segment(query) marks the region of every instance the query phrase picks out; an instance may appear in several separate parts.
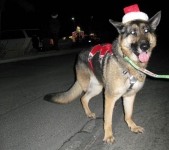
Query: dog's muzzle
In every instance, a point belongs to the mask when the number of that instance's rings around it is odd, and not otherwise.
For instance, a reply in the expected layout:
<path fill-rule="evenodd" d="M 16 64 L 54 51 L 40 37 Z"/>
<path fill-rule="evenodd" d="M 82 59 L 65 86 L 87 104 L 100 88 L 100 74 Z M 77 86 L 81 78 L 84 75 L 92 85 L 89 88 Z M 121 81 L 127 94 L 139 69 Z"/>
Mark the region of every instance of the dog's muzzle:
<path fill-rule="evenodd" d="M 149 58 L 148 50 L 150 49 L 150 45 L 149 41 L 145 40 L 142 40 L 137 43 L 131 45 L 131 47 L 135 55 L 138 57 L 139 61 L 143 63 L 148 62 Z"/>

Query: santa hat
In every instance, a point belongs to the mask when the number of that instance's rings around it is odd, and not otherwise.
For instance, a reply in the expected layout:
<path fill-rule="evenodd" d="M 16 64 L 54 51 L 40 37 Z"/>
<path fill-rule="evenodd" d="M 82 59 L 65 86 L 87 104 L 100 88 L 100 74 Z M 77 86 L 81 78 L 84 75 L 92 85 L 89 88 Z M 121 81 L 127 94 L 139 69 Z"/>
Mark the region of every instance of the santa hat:
<path fill-rule="evenodd" d="M 55 12 L 51 14 L 52 19 L 53 18 L 57 18 L 58 17 L 58 13 L 56 12 Z"/>
<path fill-rule="evenodd" d="M 138 6 L 139 5 L 136 4 L 126 7 L 123 9 L 125 14 L 122 19 L 122 23 L 126 23 L 126 22 L 139 19 L 147 21 L 149 19 L 147 14 L 143 12 L 140 11 Z"/>

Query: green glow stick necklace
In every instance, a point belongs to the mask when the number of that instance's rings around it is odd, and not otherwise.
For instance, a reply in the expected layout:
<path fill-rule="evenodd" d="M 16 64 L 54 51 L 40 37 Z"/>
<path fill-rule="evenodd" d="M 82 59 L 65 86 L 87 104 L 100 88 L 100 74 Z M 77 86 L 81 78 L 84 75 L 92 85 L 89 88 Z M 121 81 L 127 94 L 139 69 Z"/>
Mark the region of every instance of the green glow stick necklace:
<path fill-rule="evenodd" d="M 138 67 L 138 66 L 131 61 L 128 57 L 124 57 L 124 59 L 128 62 L 136 69 L 150 76 L 157 78 L 162 78 L 169 79 L 169 75 L 158 75 L 151 72 L 143 68 Z"/>

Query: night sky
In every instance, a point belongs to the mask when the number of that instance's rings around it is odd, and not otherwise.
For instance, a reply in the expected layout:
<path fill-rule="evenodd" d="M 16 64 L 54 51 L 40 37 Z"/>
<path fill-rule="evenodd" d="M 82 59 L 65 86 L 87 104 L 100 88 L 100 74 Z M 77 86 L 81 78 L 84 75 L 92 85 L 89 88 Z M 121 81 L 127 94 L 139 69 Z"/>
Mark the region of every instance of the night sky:
<path fill-rule="evenodd" d="M 117 34 L 117 32 L 114 28 L 109 22 L 109 19 L 112 19 L 116 21 L 121 21 L 124 14 L 123 12 L 123 8 L 132 4 L 138 3 L 141 11 L 146 12 L 150 19 L 155 13 L 161 10 L 162 12 L 162 18 L 160 24 L 159 30 L 169 28 L 165 25 L 168 18 L 168 14 L 167 7 L 165 10 L 166 2 L 161 2 L 156 0 L 152 1 L 144 0 L 125 0 L 107 1 L 105 0 L 101 2 L 83 1 L 76 2 L 68 1 L 62 1 L 58 2 L 53 0 L 41 1 L 36 2 L 35 0 L 26 0 L 35 5 L 35 12 L 31 13 L 28 13 L 16 3 L 9 0 L 6 1 L 5 9 L 2 13 L 2 20 L 1 24 L 3 29 L 27 28 L 39 28 L 44 25 L 48 24 L 50 18 L 50 14 L 54 11 L 57 11 L 59 15 L 58 18 L 60 21 L 62 26 L 61 29 L 61 33 L 66 35 L 70 35 L 74 28 L 74 24 L 71 18 L 74 17 L 76 26 L 79 25 L 86 32 L 90 32 L 91 25 L 97 33 L 97 31 L 108 32 L 112 32 L 112 34 Z M 93 17 L 91 20 L 91 15 Z"/>

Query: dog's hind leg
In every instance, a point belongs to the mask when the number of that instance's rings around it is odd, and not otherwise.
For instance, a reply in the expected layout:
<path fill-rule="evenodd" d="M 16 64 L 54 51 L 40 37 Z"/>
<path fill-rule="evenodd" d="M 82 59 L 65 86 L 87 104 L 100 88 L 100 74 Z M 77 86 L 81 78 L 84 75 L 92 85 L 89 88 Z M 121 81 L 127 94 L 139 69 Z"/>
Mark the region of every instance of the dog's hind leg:
<path fill-rule="evenodd" d="M 128 126 L 131 130 L 131 131 L 136 133 L 140 132 L 144 132 L 144 129 L 141 127 L 136 125 L 132 119 L 133 108 L 135 97 L 137 95 L 133 95 L 131 96 L 127 96 L 123 97 L 123 101 L 125 114 L 125 120 L 128 125 Z"/>
<path fill-rule="evenodd" d="M 81 99 L 82 104 L 85 112 L 87 116 L 92 118 L 96 118 L 95 114 L 94 112 L 93 114 L 89 108 L 88 104 L 91 98 L 97 95 L 101 92 L 103 88 L 101 84 L 98 81 L 94 75 L 89 69 L 87 66 L 82 63 L 78 63 L 78 65 L 76 65 L 76 71 L 77 79 L 79 83 L 81 86 L 81 87 L 85 93 Z"/>
<path fill-rule="evenodd" d="M 96 118 L 95 113 L 92 113 L 88 105 L 89 102 L 91 98 L 97 95 L 102 91 L 103 87 L 97 80 L 95 77 L 91 77 L 89 86 L 86 92 L 82 98 L 81 99 L 82 104 L 84 109 L 87 116 L 92 118 Z"/>

